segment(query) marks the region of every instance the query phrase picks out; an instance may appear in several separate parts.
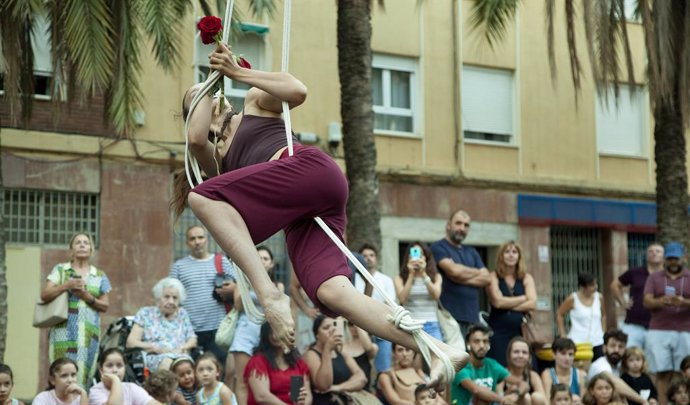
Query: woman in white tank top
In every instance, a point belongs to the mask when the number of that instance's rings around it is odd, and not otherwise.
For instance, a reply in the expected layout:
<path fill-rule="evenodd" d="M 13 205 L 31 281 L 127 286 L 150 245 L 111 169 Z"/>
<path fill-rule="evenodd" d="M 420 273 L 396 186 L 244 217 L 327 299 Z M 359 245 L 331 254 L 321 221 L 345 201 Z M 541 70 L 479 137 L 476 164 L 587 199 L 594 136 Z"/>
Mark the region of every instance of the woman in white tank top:
<path fill-rule="evenodd" d="M 578 275 L 578 290 L 569 296 L 563 301 L 558 309 L 556 318 L 560 336 L 566 336 L 565 329 L 565 316 L 569 314 L 570 320 L 570 330 L 567 336 L 576 343 L 588 343 L 592 344 L 594 353 L 593 361 L 602 355 L 603 337 L 606 322 L 604 306 L 604 298 L 598 291 L 598 286 L 596 280 L 592 274 L 583 273 Z"/>

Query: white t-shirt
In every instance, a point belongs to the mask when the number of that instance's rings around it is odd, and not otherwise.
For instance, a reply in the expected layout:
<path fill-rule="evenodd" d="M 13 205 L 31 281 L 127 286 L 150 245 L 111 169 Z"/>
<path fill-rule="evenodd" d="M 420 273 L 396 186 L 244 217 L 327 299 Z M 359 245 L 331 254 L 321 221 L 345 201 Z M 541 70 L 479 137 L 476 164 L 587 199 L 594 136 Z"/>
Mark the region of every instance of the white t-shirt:
<path fill-rule="evenodd" d="M 44 391 L 40 393 L 33 399 L 32 404 L 33 405 L 79 405 L 81 397 L 77 396 L 72 402 L 64 402 L 59 399 L 56 395 L 54 389 L 48 391 Z"/>
<path fill-rule="evenodd" d="M 376 271 L 373 275 L 374 279 L 380 287 L 384 290 L 386 294 L 396 302 L 397 301 L 394 283 L 392 278 L 385 274 L 380 271 Z M 355 279 L 355 287 L 359 292 L 364 293 L 366 283 L 363 277 L 357 271 Z M 372 297 L 376 300 L 381 302 L 385 302 L 383 298 L 379 292 L 375 288 L 372 293 Z"/>
<path fill-rule="evenodd" d="M 602 356 L 593 362 L 588 370 L 587 379 L 590 380 L 596 375 L 602 372 L 608 372 L 617 377 L 619 377 L 620 373 L 620 367 L 613 368 L 606 358 L 606 356 Z"/>
<path fill-rule="evenodd" d="M 154 399 L 142 388 L 134 383 L 122 382 L 123 405 L 145 405 Z M 107 403 L 110 393 L 110 391 L 106 388 L 102 382 L 92 386 L 89 392 L 89 405 L 103 405 Z"/>

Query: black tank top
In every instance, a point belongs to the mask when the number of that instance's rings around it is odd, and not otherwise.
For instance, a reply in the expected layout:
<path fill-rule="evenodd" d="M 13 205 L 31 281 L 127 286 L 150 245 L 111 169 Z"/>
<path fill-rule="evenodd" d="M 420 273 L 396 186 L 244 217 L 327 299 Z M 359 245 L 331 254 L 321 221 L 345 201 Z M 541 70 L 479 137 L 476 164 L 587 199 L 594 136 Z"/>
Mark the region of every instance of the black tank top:
<path fill-rule="evenodd" d="M 284 121 L 278 117 L 266 117 L 244 114 L 235 134 L 229 149 L 223 159 L 223 164 L 222 171 L 227 172 L 244 167 L 259 163 L 267 162 L 276 152 L 287 145 Z M 297 138 L 293 135 L 293 144 L 299 144 Z"/>

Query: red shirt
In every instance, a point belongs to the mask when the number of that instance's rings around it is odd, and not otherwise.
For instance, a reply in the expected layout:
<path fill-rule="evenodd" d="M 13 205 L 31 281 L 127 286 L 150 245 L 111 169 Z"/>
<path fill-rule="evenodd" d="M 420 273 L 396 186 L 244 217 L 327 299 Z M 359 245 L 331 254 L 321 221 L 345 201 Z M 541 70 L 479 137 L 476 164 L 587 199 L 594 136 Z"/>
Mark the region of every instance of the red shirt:
<path fill-rule="evenodd" d="M 265 356 L 259 352 L 251 357 L 244 371 L 244 379 L 248 389 L 248 394 L 247 405 L 257 405 L 256 401 L 248 381 L 250 376 L 254 373 L 261 376 L 268 376 L 270 388 L 270 392 L 286 404 L 293 404 L 290 397 L 290 376 L 303 376 L 306 381 L 309 377 L 309 369 L 305 362 L 301 359 L 298 360 L 296 366 L 285 370 L 273 370 Z"/>

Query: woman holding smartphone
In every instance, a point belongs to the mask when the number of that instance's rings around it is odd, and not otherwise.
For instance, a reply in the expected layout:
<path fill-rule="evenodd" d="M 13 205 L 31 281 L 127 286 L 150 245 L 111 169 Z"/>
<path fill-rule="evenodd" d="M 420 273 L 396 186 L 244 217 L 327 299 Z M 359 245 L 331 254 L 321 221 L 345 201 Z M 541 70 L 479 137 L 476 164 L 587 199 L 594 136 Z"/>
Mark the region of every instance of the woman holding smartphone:
<path fill-rule="evenodd" d="M 398 300 L 410 313 L 413 318 L 425 321 L 423 329 L 430 335 L 440 340 L 442 336 L 437 316 L 438 301 L 441 293 L 442 279 L 437 273 L 436 266 L 433 256 L 425 244 L 418 242 L 414 242 L 406 249 L 399 275 L 394 279 L 394 283 Z"/>
<path fill-rule="evenodd" d="M 247 405 L 279 404 L 300 405 L 312 405 L 312 396 L 311 392 L 308 366 L 300 357 L 296 349 L 284 353 L 268 322 L 261 326 L 259 343 L 244 370 L 244 380 L 248 390 Z"/>

